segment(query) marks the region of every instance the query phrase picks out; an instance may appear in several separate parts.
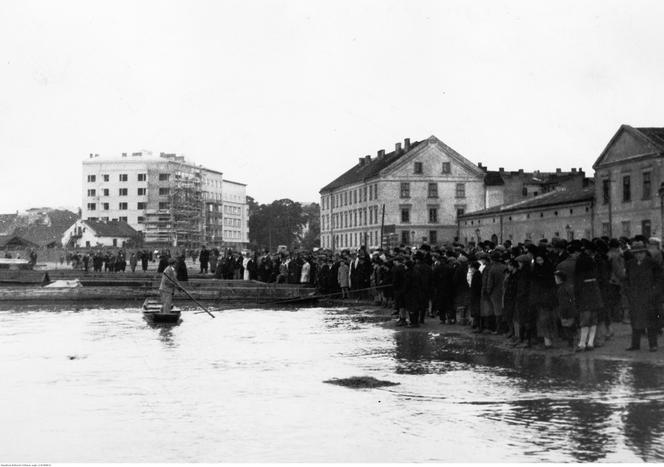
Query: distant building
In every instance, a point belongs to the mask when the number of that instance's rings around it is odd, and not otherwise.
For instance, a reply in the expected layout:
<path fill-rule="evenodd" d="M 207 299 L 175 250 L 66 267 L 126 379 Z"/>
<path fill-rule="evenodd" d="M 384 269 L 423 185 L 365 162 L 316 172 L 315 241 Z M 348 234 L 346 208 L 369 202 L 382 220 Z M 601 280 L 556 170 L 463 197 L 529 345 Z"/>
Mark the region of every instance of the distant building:
<path fill-rule="evenodd" d="M 223 180 L 223 241 L 219 245 L 226 248 L 242 249 L 248 247 L 249 237 L 249 230 L 248 226 L 249 218 L 249 208 L 247 202 L 246 185 L 228 180 Z M 212 243 L 220 243 L 213 240 Z"/>
<path fill-rule="evenodd" d="M 61 246 L 60 242 L 64 231 L 68 228 L 78 219 L 78 215 L 68 210 L 60 209 L 45 208 L 34 208 L 12 214 L 4 214 L 0 215 L 0 235 L 8 236 L 14 235 L 23 239 L 31 244 L 40 247 L 54 247 Z"/>
<path fill-rule="evenodd" d="M 187 161 L 183 156 L 164 153 L 154 156 L 147 151 L 106 158 L 93 153 L 83 162 L 82 187 L 82 219 L 94 221 L 124 221 L 142 234 L 145 243 L 159 245 L 197 247 L 202 243 L 220 245 L 227 240 L 235 242 L 235 238 L 225 238 L 224 209 L 224 186 L 232 193 L 237 193 L 237 183 L 223 180 L 223 173 Z M 229 201 L 227 206 L 237 207 L 238 202 Z M 240 200 L 239 204 L 244 203 L 246 211 L 246 201 Z M 246 186 L 242 184 L 242 190 L 246 191 Z"/>
<path fill-rule="evenodd" d="M 140 238 L 140 234 L 127 223 L 123 221 L 104 221 L 78 220 L 63 234 L 62 243 L 65 247 L 72 248 L 116 247 L 122 247 L 135 246 Z"/>
<path fill-rule="evenodd" d="M 589 186 L 590 180 L 581 169 L 572 168 L 569 172 L 563 171 L 559 168 L 554 172 L 526 172 L 522 169 L 515 171 L 507 171 L 501 168 L 497 171 L 486 170 L 485 180 L 486 192 L 485 208 L 503 205 L 508 205 L 544 194 L 562 188 L 571 190 L 584 188 Z"/>
<path fill-rule="evenodd" d="M 569 240 L 583 238 L 591 238 L 596 235 L 593 229 L 594 186 L 583 188 L 570 189 L 562 188 L 534 197 L 514 203 L 463 214 L 458 217 L 459 240 L 466 244 L 490 240 L 496 244 L 509 240 L 515 243 L 531 240 L 535 243 L 542 239 L 562 238 Z"/>
<path fill-rule="evenodd" d="M 662 166 L 664 162 L 664 128 L 637 128 L 626 125 L 622 125 L 611 139 L 594 164 L 595 176 L 595 190 L 596 204 L 595 227 L 599 235 L 614 237 L 632 237 L 640 233 L 646 237 L 661 236 L 663 231 L 662 220 L 664 209 L 660 187 L 664 179 L 664 172 Z"/>
<path fill-rule="evenodd" d="M 7 250 L 22 250 L 28 248 L 38 248 L 39 245 L 27 239 L 15 234 L 8 235 L 0 235 L 0 249 Z"/>
<path fill-rule="evenodd" d="M 378 247 L 381 241 L 381 226 L 384 222 L 382 237 L 384 243 L 413 245 L 424 242 L 433 244 L 454 240 L 457 234 L 457 215 L 485 208 L 484 170 L 477 166 L 432 135 L 426 140 L 411 143 L 409 139 L 395 145 L 395 150 L 387 154 L 381 149 L 374 158 L 370 156 L 360 157 L 359 162 L 320 190 L 321 247 L 336 250 L 363 246 Z"/>

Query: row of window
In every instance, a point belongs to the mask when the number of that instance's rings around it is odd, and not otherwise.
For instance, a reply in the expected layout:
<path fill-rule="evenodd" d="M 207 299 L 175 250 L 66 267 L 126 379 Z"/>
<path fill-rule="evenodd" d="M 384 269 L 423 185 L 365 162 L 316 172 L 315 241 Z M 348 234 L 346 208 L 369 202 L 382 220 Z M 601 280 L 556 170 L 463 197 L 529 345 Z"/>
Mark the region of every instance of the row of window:
<path fill-rule="evenodd" d="M 170 193 L 170 188 L 159 188 L 159 196 L 168 196 Z M 118 188 L 118 196 L 128 196 L 128 188 Z M 137 196 L 147 196 L 147 188 L 137 188 Z M 93 197 L 97 196 L 97 189 L 87 189 L 87 197 Z M 102 196 L 110 196 L 110 189 L 104 188 L 102 191 Z"/>
<path fill-rule="evenodd" d="M 237 206 L 232 206 L 224 205 L 224 213 L 227 214 L 240 216 L 242 212 L 242 208 Z"/>
<path fill-rule="evenodd" d="M 224 219 L 224 225 L 228 226 L 237 227 L 241 227 L 241 219 L 225 218 Z"/>
<path fill-rule="evenodd" d="M 413 173 L 416 174 L 423 174 L 424 172 L 423 162 L 414 162 Z M 450 162 L 443 162 L 442 164 L 442 168 L 441 173 L 444 174 L 450 174 L 451 172 L 451 166 Z"/>
<path fill-rule="evenodd" d="M 358 209 L 344 212 L 342 213 L 336 213 L 332 215 L 332 220 L 333 228 L 344 228 L 360 226 L 375 225 L 379 224 L 379 215 L 378 206 L 370 206 L 372 207 Z M 324 230 L 329 229 L 330 215 L 326 215 L 321 217 L 323 225 L 321 226 Z"/>
<path fill-rule="evenodd" d="M 339 229 L 379 224 L 379 211 L 377 206 L 349 211 L 332 215 L 332 228 Z M 435 224 L 439 222 L 438 207 L 428 207 L 428 223 Z M 402 207 L 400 212 L 401 216 L 401 224 L 407 224 L 411 222 L 411 207 Z M 325 231 L 330 229 L 330 215 L 323 215 L 321 218 L 321 229 Z M 463 215 L 466 209 L 462 207 L 457 207 L 457 217 Z"/>
<path fill-rule="evenodd" d="M 359 188 L 328 196 L 322 198 L 322 210 L 329 209 L 330 207 L 334 208 L 361 203 L 378 199 L 378 184 L 373 184 Z"/>
<path fill-rule="evenodd" d="M 242 238 L 242 233 L 241 231 L 229 230 L 223 230 L 223 235 L 225 239 L 234 239 L 241 240 Z"/>
<path fill-rule="evenodd" d="M 137 176 L 137 182 L 143 182 L 147 181 L 147 173 L 138 173 Z M 158 177 L 160 181 L 169 181 L 171 175 L 167 173 L 160 173 Z M 129 174 L 118 174 L 119 180 L 121 182 L 128 182 Z M 97 176 L 94 174 L 89 174 L 87 177 L 87 181 L 90 183 L 95 183 Z M 110 181 L 110 174 L 102 174 L 101 176 L 103 181 L 106 182 Z"/>
<path fill-rule="evenodd" d="M 651 220 L 647 219 L 641 221 L 641 234 L 648 239 L 651 235 L 652 231 L 652 227 Z M 632 237 L 632 225 L 631 221 L 621 221 L 621 236 Z M 609 237 L 613 236 L 617 236 L 616 233 L 611 231 L 611 226 L 607 221 L 602 224 L 602 236 L 606 236 Z"/>
<path fill-rule="evenodd" d="M 481 225 L 481 219 L 470 220 L 470 225 Z M 555 217 L 559 216 L 559 211 L 555 210 L 557 211 L 553 211 L 553 216 Z M 545 217 L 545 212 L 540 212 L 538 217 L 541 218 Z M 526 213 L 526 219 L 531 219 L 531 213 Z M 497 218 L 492 218 L 491 223 L 497 223 Z M 570 215 L 574 214 L 574 209 L 569 209 L 569 213 Z M 585 207 L 585 213 L 589 212 L 589 207 Z M 512 222 L 513 218 L 510 215 L 507 219 Z M 464 221 L 464 225 L 469 225 L 469 221 Z M 464 213 L 462 211 L 461 215 Z"/>
<path fill-rule="evenodd" d="M 388 237 L 381 239 L 380 235 L 380 231 L 369 231 L 367 232 L 358 232 L 338 234 L 332 236 L 323 236 L 321 240 L 323 248 L 332 248 L 336 249 L 351 248 L 357 248 L 363 245 L 367 245 L 372 247 L 380 245 L 381 240 L 384 241 Z M 406 230 L 402 230 L 399 237 L 402 244 L 408 245 L 415 242 L 415 232 Z M 435 229 L 428 232 L 428 237 L 423 237 L 421 241 L 435 244 L 438 242 L 438 233 Z"/>
<path fill-rule="evenodd" d="M 411 197 L 411 182 L 402 182 L 400 185 L 400 198 L 407 199 Z M 429 182 L 427 188 L 427 198 L 438 198 L 438 184 L 434 182 Z M 462 199 L 466 197 L 465 183 L 457 183 L 455 186 L 455 198 Z"/>
<path fill-rule="evenodd" d="M 118 202 L 118 210 L 129 210 L 129 203 L 125 202 Z M 158 206 L 160 210 L 170 209 L 170 202 L 159 202 Z M 143 210 L 147 209 L 147 202 L 139 202 L 135 204 L 137 210 Z M 93 211 L 97 210 L 97 203 L 87 203 L 87 211 Z M 100 203 L 101 210 L 110 210 L 110 203 Z"/>
<path fill-rule="evenodd" d="M 650 171 L 642 172 L 641 197 L 642 200 L 648 200 L 652 198 L 652 175 Z M 622 175 L 622 202 L 632 202 L 632 192 L 631 175 Z M 602 182 L 603 200 L 603 204 L 609 204 L 611 197 L 611 179 L 603 179 Z"/>

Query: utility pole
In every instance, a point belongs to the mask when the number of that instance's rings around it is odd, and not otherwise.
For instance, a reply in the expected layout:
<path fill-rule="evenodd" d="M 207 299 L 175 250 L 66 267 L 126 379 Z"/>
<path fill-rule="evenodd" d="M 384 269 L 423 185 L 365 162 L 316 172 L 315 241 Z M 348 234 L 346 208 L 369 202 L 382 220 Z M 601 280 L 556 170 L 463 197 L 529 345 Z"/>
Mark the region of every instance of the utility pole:
<path fill-rule="evenodd" d="M 380 246 L 382 249 L 383 245 L 383 235 L 385 216 L 385 206 L 383 203 L 382 208 L 382 214 L 380 236 Z"/>

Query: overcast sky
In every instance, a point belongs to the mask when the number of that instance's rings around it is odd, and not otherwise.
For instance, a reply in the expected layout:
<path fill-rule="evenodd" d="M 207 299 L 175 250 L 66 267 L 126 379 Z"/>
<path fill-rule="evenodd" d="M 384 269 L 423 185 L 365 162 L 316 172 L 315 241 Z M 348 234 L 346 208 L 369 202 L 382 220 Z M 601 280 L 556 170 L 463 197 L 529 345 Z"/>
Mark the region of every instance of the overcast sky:
<path fill-rule="evenodd" d="M 661 24 L 664 2 L 612 1 L 357 1 L 174 1 L 0 1 L 0 213 L 38 206 L 80 206 L 81 162 L 91 152 L 109 156 L 143 149 L 182 153 L 193 161 L 223 172 L 227 178 L 248 183 L 248 193 L 262 203 L 285 197 L 300 201 L 317 201 L 319 189 L 367 154 L 386 149 L 407 137 L 414 141 L 435 135 L 473 162 L 482 162 L 491 168 L 552 170 L 582 167 L 587 171 L 622 122 L 636 126 L 664 126 L 664 42 Z"/>

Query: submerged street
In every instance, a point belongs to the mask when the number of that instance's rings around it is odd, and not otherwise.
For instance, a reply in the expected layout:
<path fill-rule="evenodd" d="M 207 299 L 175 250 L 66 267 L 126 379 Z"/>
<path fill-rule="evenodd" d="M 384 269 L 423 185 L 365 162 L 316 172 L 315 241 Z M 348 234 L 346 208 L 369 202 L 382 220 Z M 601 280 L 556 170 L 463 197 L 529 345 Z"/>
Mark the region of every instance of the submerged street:
<path fill-rule="evenodd" d="M 4 461 L 43 462 L 272 462 L 289 461 L 354 462 L 439 461 L 592 461 L 625 462 L 664 460 L 664 367 L 650 364 L 598 359 L 589 354 L 576 357 L 505 349 L 436 327 L 414 331 L 381 325 L 382 318 L 361 309 L 317 308 L 296 310 L 242 309 L 218 311 L 216 320 L 187 310 L 179 327 L 149 327 L 138 310 L 27 307 L 0 311 L 0 371 L 8 377 L 0 402 L 0 412 L 8 429 L 0 446 L 0 456 Z M 322 383 L 328 379 L 367 376 L 400 384 L 377 389 L 355 389 Z"/>

